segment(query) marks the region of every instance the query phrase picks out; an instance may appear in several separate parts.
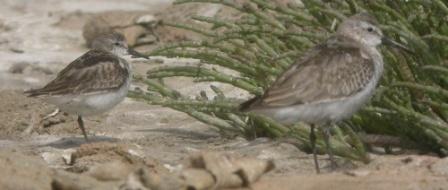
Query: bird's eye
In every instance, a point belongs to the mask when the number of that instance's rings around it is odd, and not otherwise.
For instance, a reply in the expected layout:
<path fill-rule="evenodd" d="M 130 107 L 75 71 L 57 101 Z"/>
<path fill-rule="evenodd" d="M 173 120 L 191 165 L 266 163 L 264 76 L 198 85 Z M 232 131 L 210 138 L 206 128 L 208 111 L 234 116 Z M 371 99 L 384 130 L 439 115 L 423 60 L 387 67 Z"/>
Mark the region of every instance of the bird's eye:
<path fill-rule="evenodd" d="M 115 42 L 114 45 L 118 46 L 121 45 L 117 42 Z"/>
<path fill-rule="evenodd" d="M 368 27 L 367 30 L 368 32 L 372 32 L 373 30 L 373 28 L 372 27 Z"/>

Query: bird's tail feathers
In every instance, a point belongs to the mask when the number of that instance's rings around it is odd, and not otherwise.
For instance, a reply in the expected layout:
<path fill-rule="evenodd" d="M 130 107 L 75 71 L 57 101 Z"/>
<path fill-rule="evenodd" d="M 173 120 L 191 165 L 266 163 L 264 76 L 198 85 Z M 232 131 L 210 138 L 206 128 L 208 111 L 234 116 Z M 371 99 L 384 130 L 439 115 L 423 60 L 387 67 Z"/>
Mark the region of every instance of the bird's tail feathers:
<path fill-rule="evenodd" d="M 34 97 L 39 96 L 45 94 L 47 94 L 41 90 L 43 89 L 32 89 L 30 90 L 24 91 L 24 94 L 28 97 Z"/>
<path fill-rule="evenodd" d="M 247 101 L 242 103 L 241 105 L 240 103 L 239 109 L 240 111 L 245 112 L 250 111 L 253 107 L 253 105 L 257 104 L 258 100 L 259 102 L 259 97 L 255 97 Z"/>

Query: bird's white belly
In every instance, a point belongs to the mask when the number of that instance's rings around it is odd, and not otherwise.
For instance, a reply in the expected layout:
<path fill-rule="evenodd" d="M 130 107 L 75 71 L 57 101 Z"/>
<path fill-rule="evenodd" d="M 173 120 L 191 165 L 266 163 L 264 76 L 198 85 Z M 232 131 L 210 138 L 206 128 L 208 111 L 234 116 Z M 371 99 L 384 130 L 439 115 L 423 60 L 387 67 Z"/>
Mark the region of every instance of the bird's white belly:
<path fill-rule="evenodd" d="M 94 93 L 82 95 L 64 96 L 50 97 L 45 100 L 48 102 L 54 104 L 58 106 L 60 110 L 70 114 L 80 115 L 81 116 L 85 116 L 94 115 L 102 113 L 111 109 L 119 103 L 125 98 L 129 88 L 129 82 L 125 85 L 124 85 L 116 91 L 105 92 L 101 93 Z"/>
<path fill-rule="evenodd" d="M 379 78 L 381 71 L 375 74 L 374 78 L 363 90 L 356 94 L 346 98 L 325 102 L 317 103 L 303 104 L 292 106 L 277 108 L 254 110 L 254 112 L 268 116 L 269 116 L 278 121 L 285 124 L 292 124 L 296 123 L 300 121 L 308 123 L 319 124 L 330 122 L 336 122 L 349 117 L 362 107 L 370 98 L 373 94 Z"/>
<path fill-rule="evenodd" d="M 362 107 L 369 99 L 373 95 L 374 86 L 365 89 L 365 90 L 344 100 L 319 103 L 297 105 L 279 109 L 274 115 L 274 117 L 283 123 L 287 124 L 291 124 L 296 123 L 299 121 L 316 124 L 330 122 L 336 122 L 349 117 Z"/>

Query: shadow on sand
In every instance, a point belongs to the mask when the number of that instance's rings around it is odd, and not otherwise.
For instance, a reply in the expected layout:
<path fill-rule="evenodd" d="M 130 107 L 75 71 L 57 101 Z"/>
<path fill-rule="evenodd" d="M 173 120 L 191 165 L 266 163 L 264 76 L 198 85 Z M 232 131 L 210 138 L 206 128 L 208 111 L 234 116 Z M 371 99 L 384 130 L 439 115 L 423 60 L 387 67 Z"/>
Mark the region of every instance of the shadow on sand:
<path fill-rule="evenodd" d="M 60 149 L 65 149 L 77 147 L 81 146 L 82 144 L 86 144 L 100 142 L 116 142 L 120 139 L 110 137 L 102 136 L 89 136 L 89 141 L 87 141 L 82 137 L 64 137 L 52 142 L 40 145 L 39 146 L 39 147 L 43 147 L 47 146 Z"/>

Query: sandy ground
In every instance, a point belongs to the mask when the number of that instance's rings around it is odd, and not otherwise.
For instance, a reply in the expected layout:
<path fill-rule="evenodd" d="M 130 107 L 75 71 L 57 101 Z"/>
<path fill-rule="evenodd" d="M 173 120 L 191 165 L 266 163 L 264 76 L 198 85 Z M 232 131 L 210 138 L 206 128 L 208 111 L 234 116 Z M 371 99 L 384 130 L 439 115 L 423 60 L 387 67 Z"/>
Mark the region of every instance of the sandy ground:
<path fill-rule="evenodd" d="M 374 161 L 366 166 L 360 163 L 350 163 L 355 167 L 343 168 L 339 171 L 330 173 L 324 168 L 324 174 L 316 175 L 314 171 L 311 156 L 299 150 L 292 145 L 263 138 L 250 141 L 240 138 L 222 138 L 213 128 L 196 121 L 184 114 L 165 108 L 153 106 L 127 99 L 108 113 L 86 119 L 86 126 L 93 142 L 85 143 L 76 124 L 74 117 L 62 114 L 41 123 L 42 118 L 56 108 L 37 99 L 27 98 L 22 94 L 23 90 L 41 86 L 53 78 L 59 70 L 87 50 L 81 34 L 82 27 L 88 17 L 98 12 L 114 10 L 143 11 L 168 19 L 185 18 L 185 15 L 198 12 L 205 15 L 224 14 L 219 6 L 213 5 L 177 8 L 169 7 L 169 13 L 160 11 L 170 6 L 170 1 L 158 0 L 137 0 L 129 1 L 107 0 L 69 0 L 65 1 L 53 0 L 28 1 L 24 0 L 0 0 L 0 15 L 0 189 L 67 189 L 66 184 L 76 181 L 81 189 L 116 189 L 129 180 L 128 175 L 140 167 L 150 168 L 152 172 L 167 175 L 184 167 L 190 156 L 201 151 L 224 151 L 242 156 L 274 161 L 276 168 L 264 176 L 256 183 L 251 185 L 251 189 L 427 189 L 448 189 L 448 160 L 429 156 L 409 155 L 390 156 L 372 155 Z M 159 27 L 157 31 L 166 42 L 195 37 L 186 33 Z M 183 92 L 196 92 L 204 85 L 195 85 L 188 81 L 177 79 L 169 82 Z M 152 66 L 141 60 L 132 62 L 135 71 L 142 74 Z M 163 64 L 173 64 L 192 60 L 165 60 Z M 239 95 L 238 91 L 229 87 L 224 88 L 230 92 Z M 324 167 L 327 163 L 325 156 L 319 156 Z M 75 161 L 72 155 L 77 155 Z"/>

